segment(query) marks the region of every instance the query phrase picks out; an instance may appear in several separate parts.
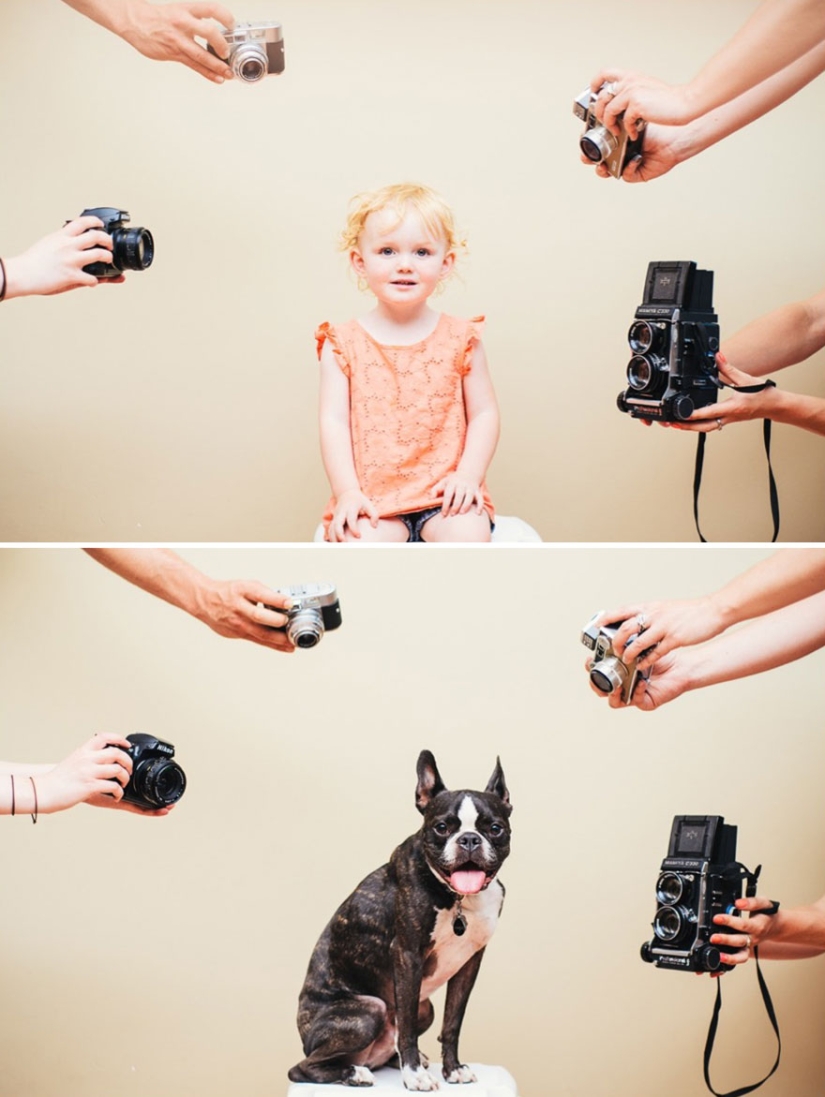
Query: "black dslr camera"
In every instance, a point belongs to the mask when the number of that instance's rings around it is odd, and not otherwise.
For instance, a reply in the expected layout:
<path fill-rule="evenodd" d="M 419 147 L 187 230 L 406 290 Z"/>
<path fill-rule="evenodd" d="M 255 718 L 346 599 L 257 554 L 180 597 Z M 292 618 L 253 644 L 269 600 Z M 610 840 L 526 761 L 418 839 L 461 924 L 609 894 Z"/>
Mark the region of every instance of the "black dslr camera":
<path fill-rule="evenodd" d="M 616 633 L 623 622 L 600 626 L 595 623 L 600 616 L 599 611 L 587 624 L 582 631 L 581 638 L 583 644 L 593 652 L 593 658 L 589 669 L 590 680 L 597 689 L 606 694 L 611 694 L 620 689 L 622 702 L 627 705 L 631 699 L 638 678 L 644 676 L 637 670 L 637 660 L 626 662 L 615 653 L 612 644 Z M 638 637 L 632 636 L 628 644 Z"/>
<path fill-rule="evenodd" d="M 174 746 L 149 735 L 137 733 L 126 737 L 132 745 L 128 752 L 132 759 L 133 769 L 131 777 L 124 791 L 123 799 L 145 809 L 168 807 L 180 799 L 186 789 L 186 777 L 180 766 L 172 760 L 175 752 Z"/>
<path fill-rule="evenodd" d="M 150 266 L 153 260 L 154 248 L 153 237 L 150 231 L 142 227 L 126 228 L 130 218 L 128 212 L 111 207 L 85 208 L 79 216 L 95 216 L 103 221 L 103 230 L 111 236 L 113 245 L 112 263 L 96 262 L 83 267 L 84 272 L 91 274 L 99 279 L 109 279 L 119 277 L 120 273 L 127 270 L 144 270 Z"/>
<path fill-rule="evenodd" d="M 648 267 L 643 301 L 627 334 L 632 356 L 627 368 L 628 387 L 617 399 L 619 409 L 638 418 L 671 422 L 687 420 L 694 410 L 716 402 L 720 386 L 715 355 L 719 349 L 719 327 L 712 303 L 713 271 L 698 270 L 694 262 L 651 262 Z"/>
<path fill-rule="evenodd" d="M 278 589 L 278 593 L 287 594 L 292 600 L 292 608 L 286 613 L 289 619 L 285 631 L 291 642 L 299 648 L 311 648 L 319 643 L 325 632 L 337 629 L 342 623 L 341 610 L 335 585 L 330 583 L 310 583 L 295 585 Z M 266 607 L 277 612 L 284 612 L 274 607 Z"/>
<path fill-rule="evenodd" d="M 284 44 L 282 26 L 277 22 L 236 23 L 232 30 L 224 30 L 223 35 L 229 47 L 229 55 L 226 62 L 233 74 L 245 82 L 257 82 L 268 74 L 280 75 L 285 70 Z M 217 56 L 213 48 L 208 46 L 209 52 Z"/>
<path fill-rule="evenodd" d="M 616 137 L 598 120 L 593 112 L 593 107 L 602 89 L 596 94 L 588 87 L 574 102 L 573 114 L 585 123 L 585 128 L 580 138 L 580 150 L 588 160 L 595 164 L 604 163 L 611 175 L 620 179 L 627 164 L 641 152 L 643 136 L 642 132 L 635 140 L 630 138 L 622 125 L 620 135 Z M 617 116 L 617 122 L 621 123 L 624 115 Z"/>
<path fill-rule="evenodd" d="M 736 826 L 726 824 L 721 816 L 675 816 L 673 822 L 667 858 L 663 860 L 656 887 L 657 907 L 652 925 L 654 937 L 640 947 L 642 959 L 657 966 L 696 972 L 724 972 L 728 967 L 722 963 L 721 955 L 737 949 L 709 944 L 710 935 L 733 931 L 713 924 L 713 916 L 722 913 L 736 913 L 735 900 L 743 896 L 745 881 L 752 892 L 760 869 L 752 874 L 736 860 Z"/>

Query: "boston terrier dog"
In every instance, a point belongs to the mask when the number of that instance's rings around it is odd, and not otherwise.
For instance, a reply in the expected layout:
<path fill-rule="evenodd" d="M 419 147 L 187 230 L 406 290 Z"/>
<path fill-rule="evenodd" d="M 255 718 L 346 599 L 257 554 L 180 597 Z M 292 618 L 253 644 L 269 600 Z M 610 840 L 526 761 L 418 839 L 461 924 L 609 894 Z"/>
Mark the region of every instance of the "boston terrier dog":
<path fill-rule="evenodd" d="M 484 792 L 447 790 L 440 777 L 433 754 L 424 750 L 417 762 L 416 806 L 424 817 L 421 829 L 396 848 L 389 861 L 366 878 L 336 911 L 314 949 L 299 1000 L 298 1022 L 305 1058 L 288 1072 L 293 1082 L 340 1083 L 358 1086 L 373 1085 L 371 1070 L 392 1062 L 400 1067 L 407 1090 L 426 1091 L 438 1089 L 438 1080 L 426 1070 L 428 1062 L 418 1048 L 418 1038 L 435 1019 L 430 994 L 447 982 L 442 1035 L 443 1076 L 450 1083 L 475 1082 L 473 1072 L 458 1059 L 458 1038 L 465 1010 L 486 946 L 496 926 L 504 898 L 504 886 L 495 878 L 510 849 L 510 799 L 499 760 Z"/>

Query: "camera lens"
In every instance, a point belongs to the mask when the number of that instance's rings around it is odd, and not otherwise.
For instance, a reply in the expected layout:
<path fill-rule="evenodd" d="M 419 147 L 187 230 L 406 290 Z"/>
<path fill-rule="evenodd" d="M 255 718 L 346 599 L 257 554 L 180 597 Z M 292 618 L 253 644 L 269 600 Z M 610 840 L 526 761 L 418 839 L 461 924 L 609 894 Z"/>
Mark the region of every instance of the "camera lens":
<path fill-rule="evenodd" d="M 614 657 L 609 657 L 591 666 L 590 680 L 597 689 L 604 693 L 611 693 L 622 687 L 627 678 L 627 669 L 621 661 Z"/>
<path fill-rule="evenodd" d="M 143 270 L 149 267 L 153 261 L 154 249 L 152 234 L 147 229 L 139 227 L 124 229 L 117 229 L 112 233 L 113 247 L 113 265 L 120 270 Z"/>
<path fill-rule="evenodd" d="M 655 395 L 667 377 L 667 362 L 656 354 L 645 355 L 637 354 L 631 358 L 627 368 L 627 378 L 629 386 L 636 391 Z"/>
<path fill-rule="evenodd" d="M 186 779 L 183 770 L 173 761 L 163 758 L 157 758 L 138 765 L 132 778 L 135 791 L 144 801 L 158 807 L 164 807 L 176 803 L 184 793 L 186 786 Z"/>
<path fill-rule="evenodd" d="M 239 45 L 232 54 L 231 65 L 233 73 L 245 82 L 256 82 L 264 77 L 268 71 L 267 55 L 263 46 L 256 42 L 246 42 Z"/>
<path fill-rule="evenodd" d="M 266 73 L 261 63 L 258 59 L 250 59 L 243 64 L 240 70 L 240 77 L 248 82 L 253 82 L 260 79 Z"/>
<path fill-rule="evenodd" d="M 659 939 L 665 942 L 671 942 L 675 940 L 681 935 L 684 923 L 679 910 L 671 906 L 663 906 L 656 913 L 653 924 L 654 933 Z"/>
<path fill-rule="evenodd" d="M 618 145 L 617 139 L 604 126 L 598 125 L 589 130 L 580 137 L 580 148 L 583 154 L 594 163 L 598 163 L 608 158 Z"/>
<path fill-rule="evenodd" d="M 291 612 L 289 622 L 286 629 L 287 636 L 295 646 L 306 649 L 316 646 L 320 641 L 324 632 L 323 620 L 319 610 L 312 608 L 302 608 Z"/>
<path fill-rule="evenodd" d="M 636 353 L 643 353 L 650 349 L 653 343 L 654 334 L 650 324 L 645 321 L 636 321 L 630 328 L 628 334 L 628 339 L 631 349 Z"/>
<path fill-rule="evenodd" d="M 661 875 L 657 883 L 656 892 L 658 901 L 663 904 L 677 904 L 689 890 L 688 881 L 675 873 L 669 872 Z"/>

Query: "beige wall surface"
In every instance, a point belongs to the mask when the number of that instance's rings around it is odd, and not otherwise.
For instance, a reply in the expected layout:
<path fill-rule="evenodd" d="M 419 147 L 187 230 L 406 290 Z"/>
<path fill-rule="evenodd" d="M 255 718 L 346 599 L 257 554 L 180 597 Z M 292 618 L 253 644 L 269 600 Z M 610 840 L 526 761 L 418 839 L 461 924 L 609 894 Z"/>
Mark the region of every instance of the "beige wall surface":
<path fill-rule="evenodd" d="M 688 79 L 755 9 L 755 0 L 696 0 L 688 8 L 645 0 L 580 4 L 543 0 L 266 0 L 234 4 L 238 18 L 277 17 L 283 21 L 288 71 L 255 87 L 213 86 L 178 65 L 156 64 L 55 0 L 2 0 L 0 254 L 13 255 L 90 204 L 121 204 L 156 237 L 156 264 L 118 287 L 4 304 L 0 337 L 0 540 L 302 541 L 310 538 L 328 495 L 317 442 L 314 328 L 321 320 L 343 321 L 367 308 L 334 245 L 351 194 L 409 177 L 432 184 L 450 199 L 472 250 L 438 306 L 461 315 L 488 314 L 486 344 L 502 411 L 503 435 L 488 481 L 498 510 L 530 521 L 548 541 L 693 541 L 691 494 L 695 440 L 682 432 L 644 429 L 614 408 L 629 356 L 625 338 L 651 259 L 692 259 L 716 272 L 715 296 L 723 337 L 763 313 L 821 288 L 825 227 L 821 212 L 823 83 L 821 79 L 769 116 L 649 186 L 599 180 L 579 163 L 573 99 L 603 63 L 639 68 L 675 82 Z M 760 427 L 750 422 L 710 439 L 702 507 L 703 531 L 714 540 L 765 540 L 771 528 Z M 785 540 L 824 540 L 825 471 L 822 439 L 780 425 L 774 443 Z M 822 353 L 780 376 L 784 387 L 825 397 Z"/>
<path fill-rule="evenodd" d="M 290 656 L 219 638 L 195 620 L 131 587 L 74 549 L 4 550 L 0 556 L 1 757 L 12 760 L 56 761 L 95 731 L 150 732 L 174 742 L 190 783 L 185 796 L 166 820 L 80 807 L 59 816 L 0 818 L 3 846 L 0 916 L 0 1097 L 278 1097 L 301 1052 L 293 1015 L 312 944 L 338 903 L 420 823 L 413 803 L 416 758 L 423 747 L 433 750 L 449 787 L 484 786 L 500 753 L 514 805 L 512 854 L 501 875 L 508 889 L 504 914 L 470 1003 L 461 1047 L 467 1060 L 504 1064 L 517 1078 L 522 1096 L 695 1097 L 703 1093 L 701 1056 L 715 989 L 710 980 L 657 970 L 642 963 L 637 950 L 650 933 L 656 879 L 674 814 L 718 813 L 739 826 L 739 859 L 764 865 L 762 892 L 791 905 L 816 899 L 825 889 L 824 652 L 764 675 L 686 695 L 656 713 L 614 712 L 588 686 L 579 631 L 594 610 L 634 598 L 689 596 L 709 592 L 766 555 L 757 549 L 458 549 L 422 553 L 284 547 L 266 550 L 187 549 L 183 554 L 210 575 L 280 584 L 326 577 L 338 583 L 344 624 L 315 650 Z M 764 965 L 783 1034 L 783 1063 L 764 1096 L 820 1097 L 825 1079 L 821 1026 L 825 997 L 822 960 Z M 773 1061 L 772 1037 L 761 1006 L 753 963 L 728 976 L 713 1079 L 722 1092 L 760 1077 Z M 432 1056 L 438 1051 L 435 1028 L 421 1041 Z"/>

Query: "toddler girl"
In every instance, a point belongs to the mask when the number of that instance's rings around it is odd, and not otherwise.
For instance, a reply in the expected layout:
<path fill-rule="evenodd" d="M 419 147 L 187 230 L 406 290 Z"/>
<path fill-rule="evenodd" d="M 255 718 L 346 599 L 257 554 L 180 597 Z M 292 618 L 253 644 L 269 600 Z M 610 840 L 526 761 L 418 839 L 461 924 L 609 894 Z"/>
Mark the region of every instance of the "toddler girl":
<path fill-rule="evenodd" d="M 340 325 L 321 324 L 316 333 L 321 370 L 320 421 L 322 456 L 333 494 L 323 519 L 327 541 L 489 541 L 495 512 L 483 481 L 499 437 L 499 414 L 480 337 L 484 317 L 463 320 L 432 310 L 427 302 L 452 270 L 459 244 L 450 208 L 431 189 L 413 184 L 398 184 L 355 197 L 341 243 L 361 284 L 375 295 L 376 305 L 365 317 Z"/>

